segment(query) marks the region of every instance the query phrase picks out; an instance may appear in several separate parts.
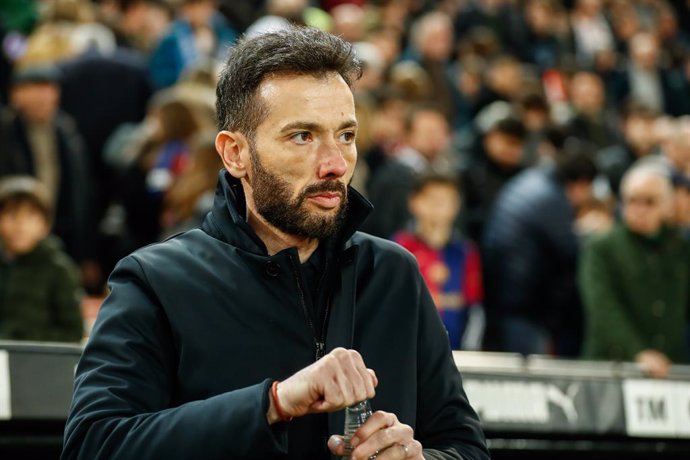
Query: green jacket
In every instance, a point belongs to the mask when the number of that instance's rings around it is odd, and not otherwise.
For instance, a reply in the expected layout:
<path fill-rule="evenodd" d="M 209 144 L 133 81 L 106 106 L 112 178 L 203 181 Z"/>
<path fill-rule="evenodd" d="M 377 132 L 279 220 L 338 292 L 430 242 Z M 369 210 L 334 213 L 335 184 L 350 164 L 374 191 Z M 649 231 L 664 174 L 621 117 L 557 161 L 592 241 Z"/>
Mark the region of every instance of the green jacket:
<path fill-rule="evenodd" d="M 62 251 L 59 241 L 52 236 L 40 242 L 33 251 L 10 261 L 0 258 L 0 339 L 11 340 L 59 341 L 77 342 L 81 340 L 83 333 L 82 321 L 79 307 L 81 291 L 78 272 L 76 266 Z"/>
<path fill-rule="evenodd" d="M 657 238 L 638 236 L 619 224 L 611 232 L 591 240 L 584 251 L 580 267 L 580 284 L 586 310 L 587 322 L 584 351 L 585 358 L 633 361 L 638 352 L 647 349 L 654 349 L 664 353 L 674 362 L 688 362 L 688 352 L 685 338 L 690 302 L 690 245 L 670 229 L 664 229 Z"/>

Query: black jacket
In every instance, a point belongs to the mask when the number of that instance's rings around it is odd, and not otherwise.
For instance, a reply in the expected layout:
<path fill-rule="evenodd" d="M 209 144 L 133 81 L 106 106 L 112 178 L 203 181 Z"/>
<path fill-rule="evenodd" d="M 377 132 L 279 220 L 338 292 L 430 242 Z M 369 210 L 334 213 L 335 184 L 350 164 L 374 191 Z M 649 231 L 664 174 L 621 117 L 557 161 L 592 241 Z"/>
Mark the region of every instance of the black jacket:
<path fill-rule="evenodd" d="M 244 199 L 238 182 L 225 173 L 221 177 L 215 204 L 202 227 L 143 249 L 122 260 L 110 278 L 111 294 L 104 304 L 78 368 L 73 402 L 66 428 L 63 459 L 193 459 L 284 459 L 329 458 L 324 446 L 328 433 L 343 433 L 343 412 L 328 414 L 328 429 L 324 434 L 299 431 L 306 417 L 272 426 L 267 425 L 268 389 L 272 379 L 284 379 L 314 361 L 316 349 L 312 329 L 306 320 L 297 250 L 290 248 L 268 257 L 264 245 L 244 221 Z M 488 459 L 477 417 L 467 402 L 443 327 L 411 254 L 392 243 L 353 231 L 371 206 L 352 189 L 344 242 L 328 261 L 338 274 L 334 282 L 325 344 L 327 352 L 339 346 L 357 349 L 380 380 L 372 408 L 394 412 L 401 421 L 415 427 L 416 437 L 428 449 L 427 458 Z"/>
<path fill-rule="evenodd" d="M 552 167 L 534 167 L 525 171 L 507 183 L 499 195 L 485 229 L 483 244 L 487 303 L 493 314 L 506 314 L 520 316 L 535 322 L 548 330 L 558 340 L 563 337 L 563 344 L 579 341 L 582 325 L 582 314 L 577 284 L 577 267 L 579 248 L 578 238 L 574 230 L 575 212 L 566 195 L 564 187 L 557 179 Z M 559 353 L 570 355 L 577 352 L 569 349 L 555 350 Z M 565 340 L 572 334 L 576 339 Z"/>

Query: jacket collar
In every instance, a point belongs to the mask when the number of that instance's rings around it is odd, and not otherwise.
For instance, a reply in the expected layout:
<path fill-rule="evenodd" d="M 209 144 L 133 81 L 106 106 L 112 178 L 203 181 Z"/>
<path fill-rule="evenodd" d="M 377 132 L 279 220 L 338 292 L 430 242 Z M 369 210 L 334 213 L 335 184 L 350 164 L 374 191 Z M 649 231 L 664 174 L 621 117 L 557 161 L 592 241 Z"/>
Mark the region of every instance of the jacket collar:
<path fill-rule="evenodd" d="M 246 222 L 246 201 L 240 180 L 235 178 L 224 169 L 219 172 L 219 179 L 212 209 L 202 225 L 203 229 L 210 234 L 227 243 L 253 253 L 266 255 L 267 250 L 263 242 Z M 348 187 L 348 204 L 345 221 L 342 230 L 334 243 L 342 247 L 358 229 L 374 208 L 371 203 L 352 187 Z"/>

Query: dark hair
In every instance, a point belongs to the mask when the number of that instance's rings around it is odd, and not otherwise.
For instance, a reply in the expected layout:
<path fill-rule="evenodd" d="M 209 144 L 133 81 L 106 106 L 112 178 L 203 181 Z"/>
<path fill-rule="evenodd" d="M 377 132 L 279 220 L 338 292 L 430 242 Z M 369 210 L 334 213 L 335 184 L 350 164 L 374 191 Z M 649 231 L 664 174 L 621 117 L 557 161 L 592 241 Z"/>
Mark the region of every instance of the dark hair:
<path fill-rule="evenodd" d="M 567 150 L 559 155 L 556 160 L 555 172 L 558 179 L 561 183 L 572 183 L 580 181 L 585 181 L 590 182 L 594 180 L 598 173 L 597 168 L 591 155 L 585 152 L 584 149 L 572 151 Z"/>
<path fill-rule="evenodd" d="M 503 134 L 520 140 L 524 140 L 527 136 L 527 131 L 524 125 L 521 121 L 516 118 L 511 117 L 507 117 L 500 120 L 495 123 L 489 130 L 489 132 L 495 132 Z"/>
<path fill-rule="evenodd" d="M 410 196 L 416 195 L 423 191 L 428 185 L 445 185 L 453 188 L 460 196 L 460 181 L 456 176 L 448 174 L 433 172 L 428 172 L 415 177 L 411 185 Z"/>
<path fill-rule="evenodd" d="M 548 112 L 550 108 L 549 104 L 545 97 L 541 94 L 533 92 L 529 92 L 520 99 L 520 105 L 523 110 L 537 110 L 541 111 Z"/>
<path fill-rule="evenodd" d="M 659 114 L 653 109 L 646 105 L 631 99 L 626 101 L 623 105 L 621 112 L 621 118 L 624 122 L 632 118 L 642 118 L 648 120 L 654 120 Z"/>
<path fill-rule="evenodd" d="M 34 178 L 29 176 L 8 176 L 0 180 L 0 213 L 10 210 L 24 204 L 29 204 L 39 211 L 45 218 L 47 222 L 51 223 L 53 211 L 48 191 L 44 185 Z"/>
<path fill-rule="evenodd" d="M 414 126 L 416 120 L 417 114 L 429 112 L 435 113 L 445 119 L 445 115 L 443 111 L 439 105 L 432 102 L 422 102 L 424 103 L 415 104 L 410 107 L 405 115 L 404 122 L 404 128 L 407 133 L 411 132 Z"/>
<path fill-rule="evenodd" d="M 288 29 L 264 34 L 254 37 L 241 39 L 230 52 L 225 66 L 221 72 L 216 92 L 217 96 L 216 108 L 219 129 L 241 132 L 251 139 L 256 128 L 266 116 L 266 106 L 257 96 L 257 89 L 266 77 L 277 74 L 312 75 L 322 77 L 331 72 L 338 73 L 348 85 L 361 76 L 361 64 L 355 57 L 352 45 L 338 37 L 313 28 L 301 27 L 290 27 Z"/>

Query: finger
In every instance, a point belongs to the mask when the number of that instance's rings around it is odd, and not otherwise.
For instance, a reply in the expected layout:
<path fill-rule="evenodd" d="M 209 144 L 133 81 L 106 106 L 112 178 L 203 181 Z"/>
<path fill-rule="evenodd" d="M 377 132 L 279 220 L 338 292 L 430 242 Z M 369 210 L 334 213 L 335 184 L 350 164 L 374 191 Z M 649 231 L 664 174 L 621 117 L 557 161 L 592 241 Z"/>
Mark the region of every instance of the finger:
<path fill-rule="evenodd" d="M 413 437 L 411 429 L 407 431 L 406 426 L 399 423 L 391 427 L 381 429 L 357 446 L 355 450 L 357 457 L 362 457 L 367 458 L 377 452 L 383 452 L 390 448 L 394 448 L 398 444 L 406 445 L 410 443 Z"/>
<path fill-rule="evenodd" d="M 343 365 L 347 376 L 348 376 L 354 400 L 353 403 L 359 402 L 368 398 L 369 394 L 368 387 L 371 386 L 371 378 L 360 354 L 354 350 L 349 350 L 347 356 Z"/>
<path fill-rule="evenodd" d="M 402 460 L 419 459 L 423 458 L 422 453 L 422 444 L 415 440 L 411 440 L 408 444 L 398 443 L 377 454 L 376 460 Z"/>
<path fill-rule="evenodd" d="M 343 379 L 342 371 L 340 370 L 339 365 L 335 365 L 324 372 L 328 374 L 326 375 L 323 390 L 323 400 L 315 402 L 312 407 L 321 411 L 336 411 L 346 407 L 346 396 L 343 391 L 341 383 Z"/>
<path fill-rule="evenodd" d="M 371 437 L 375 433 L 383 429 L 388 428 L 398 423 L 397 417 L 392 413 L 381 411 L 375 411 L 369 418 L 356 432 L 352 439 L 353 447 L 355 447 Z"/>
<path fill-rule="evenodd" d="M 343 436 L 337 435 L 332 435 L 329 439 L 327 444 L 329 449 L 334 456 L 338 457 L 342 457 L 345 453 L 345 445 Z"/>
<path fill-rule="evenodd" d="M 372 399 L 375 395 L 375 389 L 378 385 L 378 379 L 374 370 L 370 368 L 366 369 L 368 376 L 365 380 L 367 387 L 367 399 Z"/>

